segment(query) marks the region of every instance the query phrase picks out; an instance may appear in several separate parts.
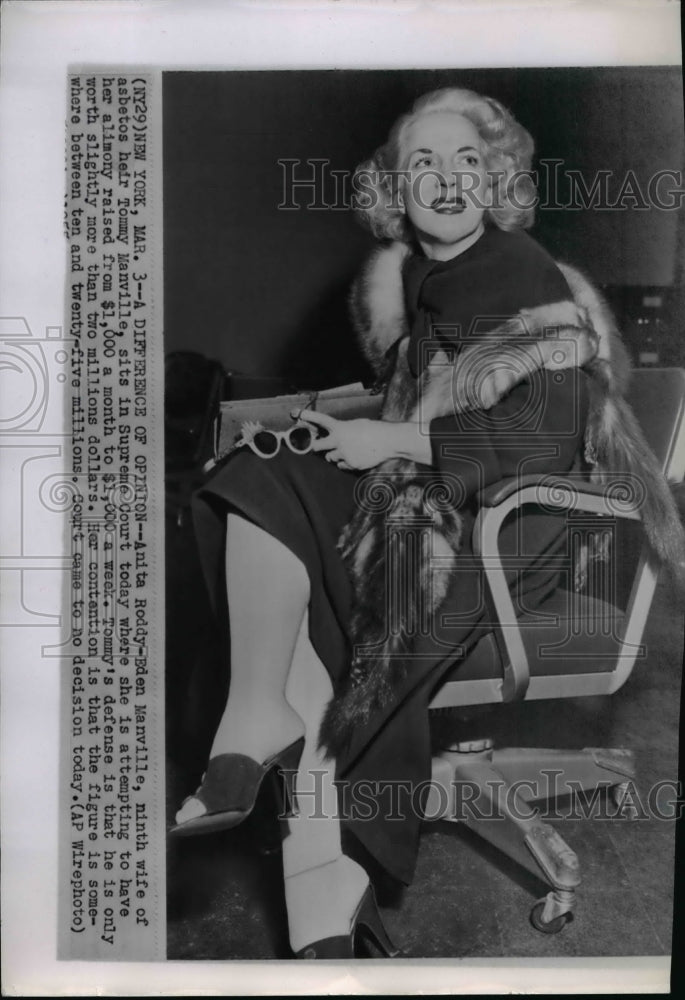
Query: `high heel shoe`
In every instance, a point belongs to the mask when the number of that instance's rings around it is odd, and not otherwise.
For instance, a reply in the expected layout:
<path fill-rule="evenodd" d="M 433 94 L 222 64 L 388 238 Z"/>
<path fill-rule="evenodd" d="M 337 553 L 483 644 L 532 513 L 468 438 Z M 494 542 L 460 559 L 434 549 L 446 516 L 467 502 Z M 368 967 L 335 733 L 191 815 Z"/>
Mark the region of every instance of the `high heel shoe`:
<path fill-rule="evenodd" d="M 174 837 L 184 837 L 230 829 L 238 825 L 249 816 L 254 808 L 260 788 L 267 775 L 271 775 L 274 780 L 285 814 L 292 815 L 297 811 L 295 784 L 296 776 L 304 745 L 303 736 L 283 750 L 267 759 L 263 764 L 259 764 L 250 757 L 239 753 L 224 753 L 210 759 L 201 785 L 193 796 L 186 798 L 183 804 L 196 797 L 207 809 L 202 815 L 177 824 L 170 829 L 169 834 Z M 281 785 L 279 774 L 283 780 Z"/>
<path fill-rule="evenodd" d="M 338 935 L 316 941 L 295 952 L 296 959 L 354 959 L 356 938 L 360 935 L 372 941 L 385 957 L 392 958 L 403 957 L 402 951 L 393 944 L 383 924 L 377 905 L 373 889 L 370 884 L 366 889 L 353 916 L 350 931 L 347 935 Z"/>

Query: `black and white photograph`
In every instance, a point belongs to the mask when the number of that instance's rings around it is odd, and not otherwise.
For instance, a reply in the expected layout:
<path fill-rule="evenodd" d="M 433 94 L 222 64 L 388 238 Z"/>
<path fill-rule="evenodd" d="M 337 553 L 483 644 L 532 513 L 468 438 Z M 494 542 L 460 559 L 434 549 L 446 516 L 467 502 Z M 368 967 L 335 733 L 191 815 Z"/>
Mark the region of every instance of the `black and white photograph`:
<path fill-rule="evenodd" d="M 286 0 L 282 3 L 13 0 L 2 11 L 0 334 L 0 638 L 2 642 L 3 992 L 9 995 L 240 995 L 316 993 L 668 992 L 679 976 L 680 725 L 685 624 L 685 136 L 678 3 L 473 4 Z"/>
<path fill-rule="evenodd" d="M 677 317 L 682 313 L 682 94 L 679 68 L 621 68 L 165 73 L 163 77 L 166 414 L 167 752 L 169 806 L 168 945 L 170 958 L 425 958 L 666 954 L 670 952 L 682 625 L 682 576 L 683 356 Z M 314 392 L 348 387 L 334 417 Z"/>

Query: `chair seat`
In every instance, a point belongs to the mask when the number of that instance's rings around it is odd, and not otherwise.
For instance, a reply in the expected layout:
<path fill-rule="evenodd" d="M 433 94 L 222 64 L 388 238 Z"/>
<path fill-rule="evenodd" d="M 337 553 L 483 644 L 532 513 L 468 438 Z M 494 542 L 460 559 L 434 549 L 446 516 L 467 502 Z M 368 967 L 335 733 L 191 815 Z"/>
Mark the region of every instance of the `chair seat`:
<path fill-rule="evenodd" d="M 528 660 L 531 677 L 610 672 L 616 668 L 623 630 L 625 614 L 612 605 L 595 598 L 559 589 L 533 613 L 524 614 L 518 619 Z M 494 634 L 490 633 L 480 640 L 467 659 L 456 667 L 453 675 L 447 678 L 462 681 L 502 678 L 503 664 Z"/>

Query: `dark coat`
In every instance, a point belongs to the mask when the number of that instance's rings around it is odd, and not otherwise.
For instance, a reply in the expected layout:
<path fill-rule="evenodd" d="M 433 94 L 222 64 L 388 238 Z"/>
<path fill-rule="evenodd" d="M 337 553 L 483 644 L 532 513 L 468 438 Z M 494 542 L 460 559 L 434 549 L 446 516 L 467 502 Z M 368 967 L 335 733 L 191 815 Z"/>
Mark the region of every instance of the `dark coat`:
<path fill-rule="evenodd" d="M 369 361 L 388 376 L 382 419 L 416 421 L 430 438 L 433 462 L 431 468 L 406 459 L 387 461 L 366 474 L 357 490 L 359 505 L 339 542 L 355 594 L 351 625 L 354 654 L 350 671 L 339 685 L 322 724 L 321 743 L 339 758 L 362 729 L 387 706 L 395 704 L 413 662 L 415 639 L 423 609 L 433 632 L 438 612 L 449 604 L 451 581 L 464 555 L 465 510 L 473 510 L 478 491 L 507 476 L 586 470 L 589 479 L 600 482 L 606 475 L 638 477 L 644 487 L 644 524 L 656 556 L 677 565 L 683 549 L 682 529 L 670 493 L 623 395 L 629 372 L 627 356 L 609 310 L 588 281 L 572 268 L 558 265 L 526 234 L 489 231 L 461 256 L 443 263 L 417 257 L 402 243 L 377 251 L 357 282 L 352 300 L 357 329 Z M 396 608 L 387 581 L 401 579 L 405 611 Z M 393 569 L 388 577 L 388 530 L 393 531 Z"/>

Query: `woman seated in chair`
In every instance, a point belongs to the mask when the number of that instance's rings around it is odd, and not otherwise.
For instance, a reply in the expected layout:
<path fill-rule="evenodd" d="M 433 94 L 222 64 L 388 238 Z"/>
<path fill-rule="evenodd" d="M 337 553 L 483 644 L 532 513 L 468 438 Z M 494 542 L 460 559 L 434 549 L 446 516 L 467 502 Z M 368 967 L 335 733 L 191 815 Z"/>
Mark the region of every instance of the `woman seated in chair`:
<path fill-rule="evenodd" d="M 299 455 L 284 440 L 268 460 L 249 446 L 232 452 L 194 499 L 196 529 L 214 609 L 230 621 L 230 690 L 201 786 L 180 806 L 173 833 L 182 836 L 235 826 L 251 812 L 264 775 L 280 768 L 296 776 L 285 788 L 292 809 L 283 857 L 290 944 L 298 957 L 353 958 L 357 931 L 365 932 L 388 956 L 397 954 L 383 929 L 365 868 L 342 850 L 341 830 L 353 834 L 380 865 L 405 884 L 412 879 L 430 758 L 427 705 L 440 680 L 489 628 L 482 581 L 470 544 L 479 490 L 509 475 L 565 472 L 597 459 L 585 432 L 590 403 L 618 389 L 606 337 L 587 318 L 599 308 L 594 293 L 574 271 L 562 269 L 524 230 L 533 221 L 532 139 L 499 102 L 457 88 L 424 95 L 394 126 L 387 141 L 356 174 L 357 213 L 383 243 L 360 275 L 352 296 L 353 315 L 364 349 L 387 383 L 382 419 L 341 421 L 307 410 L 299 416 L 312 433 L 311 448 Z M 531 514 L 503 532 L 502 551 L 527 561 L 527 570 L 510 574 L 519 603 L 531 609 L 555 587 L 559 574 L 545 560 L 559 546 L 563 524 Z M 418 570 L 405 588 L 394 585 L 409 565 L 409 549 L 420 534 Z M 409 604 L 395 606 L 406 591 Z"/>

